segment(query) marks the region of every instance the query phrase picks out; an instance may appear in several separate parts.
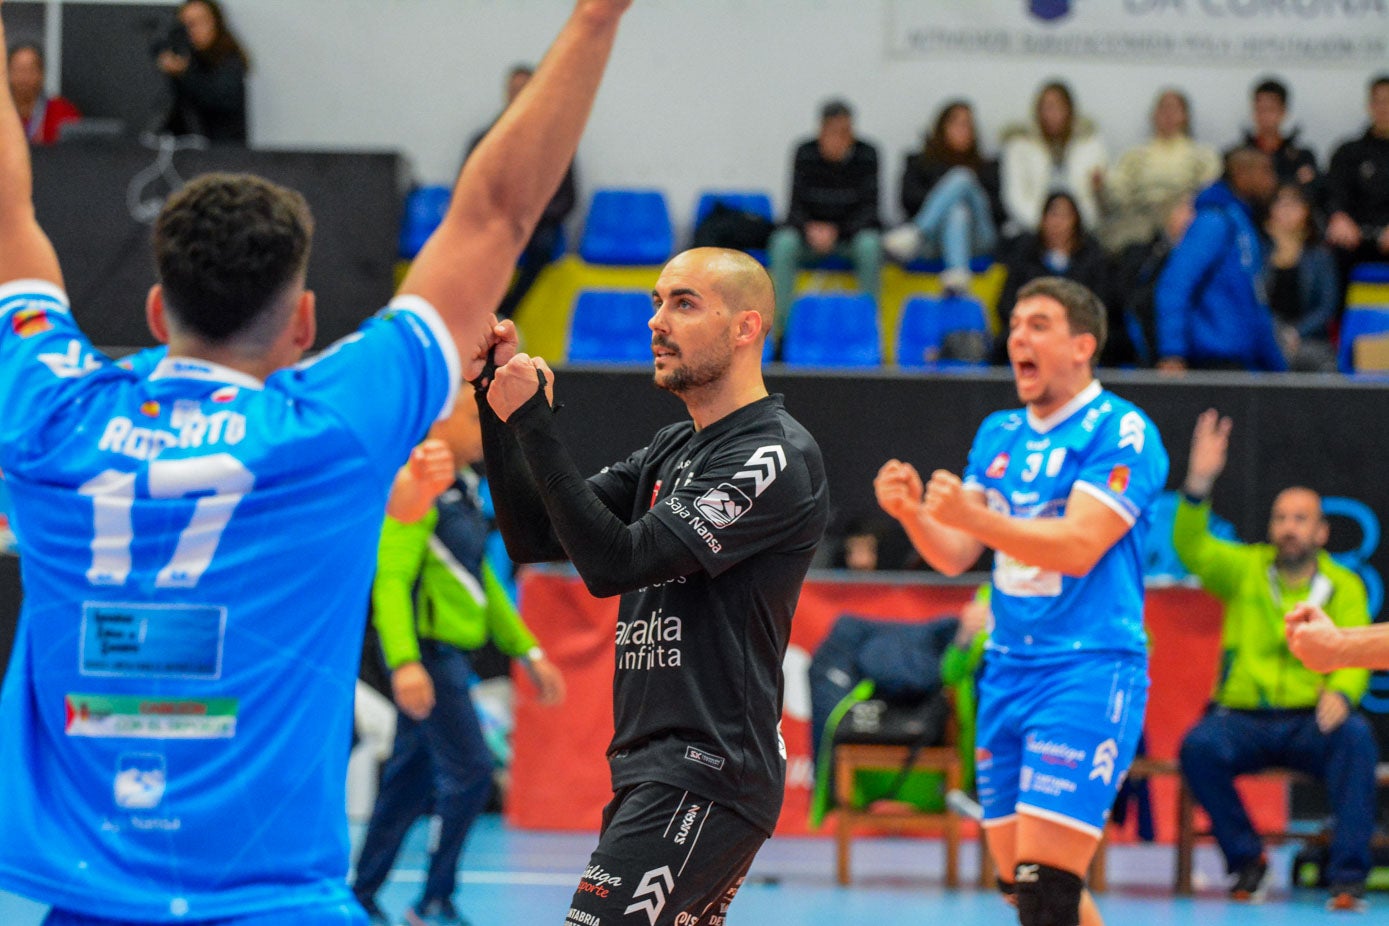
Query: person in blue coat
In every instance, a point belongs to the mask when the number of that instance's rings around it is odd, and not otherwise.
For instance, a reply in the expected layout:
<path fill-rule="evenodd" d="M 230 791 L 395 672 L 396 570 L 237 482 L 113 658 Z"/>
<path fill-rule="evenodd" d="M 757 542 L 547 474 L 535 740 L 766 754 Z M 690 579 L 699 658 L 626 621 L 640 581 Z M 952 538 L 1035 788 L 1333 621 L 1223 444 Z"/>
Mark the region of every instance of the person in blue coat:
<path fill-rule="evenodd" d="M 1159 369 L 1178 371 L 1190 368 L 1286 371 L 1287 363 L 1277 339 L 1263 281 L 1264 249 L 1259 235 L 1256 213 L 1262 211 L 1274 193 L 1277 180 L 1267 153 L 1244 147 L 1227 155 L 1225 176 L 1201 192 L 1195 201 L 1197 216 L 1159 278 L 1156 293 L 1156 311 Z"/>

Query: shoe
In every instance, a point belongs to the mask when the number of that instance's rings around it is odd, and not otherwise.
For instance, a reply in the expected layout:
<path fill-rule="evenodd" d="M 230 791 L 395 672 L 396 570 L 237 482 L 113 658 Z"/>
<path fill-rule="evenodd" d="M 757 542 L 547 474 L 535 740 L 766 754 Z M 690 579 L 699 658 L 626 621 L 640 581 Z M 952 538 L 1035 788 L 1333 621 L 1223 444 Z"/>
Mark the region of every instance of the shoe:
<path fill-rule="evenodd" d="M 907 262 L 913 259 L 918 253 L 921 243 L 921 232 L 914 224 L 906 223 L 881 234 L 881 243 L 884 250 L 891 256 L 901 262 Z"/>
<path fill-rule="evenodd" d="M 1266 889 L 1266 878 L 1268 871 L 1267 857 L 1262 854 L 1255 859 L 1245 863 L 1236 873 L 1235 881 L 1230 889 L 1229 895 L 1231 899 L 1239 902 L 1256 903 L 1262 902 Z"/>
<path fill-rule="evenodd" d="M 1365 887 L 1364 883 L 1335 885 L 1331 889 L 1330 896 L 1326 904 L 1326 910 L 1336 912 L 1367 912 L 1368 904 L 1364 897 Z"/>
<path fill-rule="evenodd" d="M 946 295 L 952 297 L 958 297 L 968 294 L 972 280 L 972 275 L 969 270 L 962 268 L 954 268 L 943 271 L 940 277 L 941 286 Z"/>
<path fill-rule="evenodd" d="M 458 913 L 451 900 L 447 899 L 440 901 L 435 901 L 413 905 L 406 910 L 403 923 L 407 926 L 469 926 L 469 922 Z"/>
<path fill-rule="evenodd" d="M 366 913 L 369 926 L 390 926 L 390 921 L 383 912 L 372 899 L 364 899 L 359 897 L 358 900 Z"/>

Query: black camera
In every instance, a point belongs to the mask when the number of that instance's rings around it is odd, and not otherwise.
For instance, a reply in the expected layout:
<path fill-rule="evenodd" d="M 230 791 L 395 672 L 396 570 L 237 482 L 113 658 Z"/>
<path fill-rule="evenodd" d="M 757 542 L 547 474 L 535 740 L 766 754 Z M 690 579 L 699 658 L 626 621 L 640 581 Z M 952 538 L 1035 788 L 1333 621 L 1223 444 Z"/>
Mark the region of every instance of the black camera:
<path fill-rule="evenodd" d="M 150 44 L 150 56 L 157 58 L 165 52 L 170 52 L 181 57 L 190 57 L 192 53 L 192 45 L 186 28 L 181 22 L 175 21 L 168 29 L 164 35 L 155 37 Z"/>

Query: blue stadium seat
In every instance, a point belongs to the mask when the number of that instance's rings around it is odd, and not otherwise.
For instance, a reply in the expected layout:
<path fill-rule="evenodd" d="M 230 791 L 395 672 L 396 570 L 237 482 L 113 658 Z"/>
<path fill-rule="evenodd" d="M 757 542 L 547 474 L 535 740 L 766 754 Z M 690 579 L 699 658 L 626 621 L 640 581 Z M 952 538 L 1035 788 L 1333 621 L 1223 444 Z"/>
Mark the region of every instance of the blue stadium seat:
<path fill-rule="evenodd" d="M 977 300 L 967 297 L 942 297 L 916 296 L 904 303 L 898 332 L 896 358 L 899 366 L 937 369 L 983 365 L 988 361 L 989 331 L 983 307 Z M 940 355 L 947 335 L 956 332 L 977 332 L 982 338 L 983 356 L 979 362 L 956 358 L 943 359 Z"/>
<path fill-rule="evenodd" d="M 710 190 L 702 193 L 697 200 L 693 224 L 697 227 L 702 220 L 710 213 L 716 203 L 721 203 L 733 209 L 752 213 L 774 221 L 770 195 L 764 191 Z"/>
<path fill-rule="evenodd" d="M 1352 269 L 1349 275 L 1349 282 L 1354 283 L 1383 284 L 1389 282 L 1389 263 L 1377 262 L 1359 264 Z"/>
<path fill-rule="evenodd" d="M 424 186 L 413 189 L 406 197 L 402 221 L 398 239 L 398 255 L 404 259 L 413 259 L 442 220 L 450 202 L 451 190 L 445 186 Z"/>
<path fill-rule="evenodd" d="M 812 294 L 799 297 L 791 306 L 782 346 L 782 358 L 787 364 L 828 367 L 856 367 L 879 366 L 882 361 L 878 308 L 873 296 L 865 294 Z"/>
<path fill-rule="evenodd" d="M 650 294 L 638 291 L 604 291 L 582 291 L 576 300 L 572 315 L 567 358 L 569 362 L 618 363 L 652 363 L 651 332 L 647 324 L 653 312 Z"/>
<path fill-rule="evenodd" d="M 1338 367 L 1342 373 L 1354 373 L 1354 343 L 1361 336 L 1389 334 L 1389 306 L 1356 306 L 1347 308 L 1341 320 L 1339 349 L 1338 354 Z"/>
<path fill-rule="evenodd" d="M 919 257 L 902 265 L 904 270 L 911 273 L 934 274 L 941 274 L 945 268 L 944 260 L 937 258 L 929 259 Z M 969 267 L 972 273 L 979 274 L 987 272 L 994 265 L 994 260 L 990 255 L 976 256 L 970 260 Z"/>
<path fill-rule="evenodd" d="M 587 263 L 613 265 L 645 265 L 660 264 L 669 258 L 673 249 L 673 234 L 665 196 L 657 190 L 601 189 L 594 192 L 579 249 L 580 255 Z"/>

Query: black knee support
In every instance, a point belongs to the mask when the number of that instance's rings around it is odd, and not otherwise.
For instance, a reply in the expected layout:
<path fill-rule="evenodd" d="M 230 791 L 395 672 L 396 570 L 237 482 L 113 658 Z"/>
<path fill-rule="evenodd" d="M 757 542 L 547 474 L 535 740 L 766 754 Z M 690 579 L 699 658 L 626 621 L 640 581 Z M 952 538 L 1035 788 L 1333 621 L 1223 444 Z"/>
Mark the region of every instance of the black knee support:
<path fill-rule="evenodd" d="M 1041 863 L 1018 861 L 1015 871 L 1018 913 L 1021 926 L 1079 926 L 1079 912 L 1084 883 L 1081 877 L 1073 873 Z"/>
<path fill-rule="evenodd" d="M 1001 876 L 996 879 L 997 888 L 1006 902 L 1011 906 L 1016 907 L 1017 903 L 1017 886 L 1015 882 L 1009 881 L 1005 881 Z"/>

